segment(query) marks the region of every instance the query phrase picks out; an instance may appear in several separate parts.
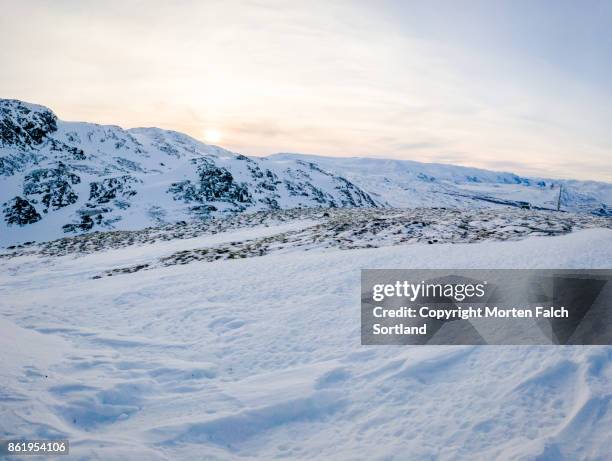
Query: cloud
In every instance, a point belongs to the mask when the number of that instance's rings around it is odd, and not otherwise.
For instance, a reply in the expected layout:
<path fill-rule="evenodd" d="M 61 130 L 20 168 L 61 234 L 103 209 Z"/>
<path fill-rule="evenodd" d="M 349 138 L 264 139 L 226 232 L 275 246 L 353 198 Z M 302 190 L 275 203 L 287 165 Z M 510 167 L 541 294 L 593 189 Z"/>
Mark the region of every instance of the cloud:
<path fill-rule="evenodd" d="M 256 155 L 287 151 L 347 156 L 370 155 L 508 168 L 521 172 L 550 170 L 559 175 L 603 179 L 610 172 L 612 92 L 599 78 L 612 70 L 605 57 L 612 35 L 603 27 L 612 9 L 606 7 L 591 19 L 581 9 L 592 7 L 563 4 L 551 19 L 548 9 L 528 6 L 534 26 L 525 24 L 520 2 L 497 2 L 498 14 L 485 1 L 477 4 L 467 13 L 453 1 L 423 2 L 226 1 L 130 2 L 89 0 L 82 2 L 15 2 L 0 16 L 0 39 L 12 45 L 0 48 L 5 96 L 46 104 L 66 119 L 119 124 L 126 127 L 156 125 L 200 137 L 208 126 L 221 130 L 227 147 Z M 28 40 L 15 40 L 27 27 Z M 572 69 L 578 60 L 589 70 Z M 563 41 L 569 33 L 573 42 Z"/>

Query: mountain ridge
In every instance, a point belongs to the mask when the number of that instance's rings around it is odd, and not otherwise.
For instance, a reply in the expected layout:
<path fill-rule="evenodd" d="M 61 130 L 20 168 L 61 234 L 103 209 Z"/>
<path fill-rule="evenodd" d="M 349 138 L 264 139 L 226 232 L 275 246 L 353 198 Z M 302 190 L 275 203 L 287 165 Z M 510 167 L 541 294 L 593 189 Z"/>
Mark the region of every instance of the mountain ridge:
<path fill-rule="evenodd" d="M 247 156 L 201 142 L 183 133 L 152 127 L 124 129 L 115 125 L 61 121 L 50 108 L 13 99 L 0 99 L 0 196 L 2 237 L 0 245 L 53 239 L 68 235 L 108 229 L 127 230 L 253 211 L 293 208 L 332 207 L 405 207 L 428 206 L 471 207 L 507 206 L 554 208 L 560 183 L 564 185 L 562 203 L 566 211 L 587 212 L 607 216 L 612 195 L 612 184 L 582 181 L 534 179 L 507 173 L 450 165 L 421 163 L 413 161 L 326 157 L 301 154 L 277 154 L 266 157 Z"/>
<path fill-rule="evenodd" d="M 571 182 L 590 183 L 602 185 L 611 186 L 612 182 L 597 180 L 565 178 L 542 176 L 521 175 L 505 170 L 488 169 L 479 167 L 438 162 L 430 162 L 407 159 L 398 159 L 389 157 L 369 156 L 341 156 L 343 157 L 328 156 L 320 154 L 292 152 L 278 152 L 266 156 L 263 158 L 310 158 L 312 161 L 330 159 L 337 159 L 341 161 L 345 160 L 349 161 L 354 160 L 369 160 L 375 162 L 408 164 L 426 169 L 429 167 L 438 167 L 458 170 L 463 171 L 472 171 L 489 174 L 494 174 L 502 176 L 507 175 L 515 176 L 520 178 L 535 179 L 558 183 Z"/>

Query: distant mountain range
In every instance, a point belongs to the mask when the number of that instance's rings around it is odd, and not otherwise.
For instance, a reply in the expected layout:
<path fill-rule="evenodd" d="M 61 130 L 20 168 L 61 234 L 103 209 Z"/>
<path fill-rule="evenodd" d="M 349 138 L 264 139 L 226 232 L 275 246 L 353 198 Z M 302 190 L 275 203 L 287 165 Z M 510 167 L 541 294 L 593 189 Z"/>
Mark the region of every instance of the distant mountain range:
<path fill-rule="evenodd" d="M 216 146 L 206 145 L 182 133 L 154 128 L 126 129 L 89 123 L 60 121 L 49 108 L 16 100 L 0 99 L 0 245 L 47 240 L 77 233 L 114 229 L 132 229 L 256 210 L 301 207 L 458 207 L 464 208 L 509 206 L 556 209 L 561 188 L 561 210 L 612 216 L 612 184 L 589 181 L 543 179 L 457 166 L 368 158 L 342 158 L 292 154 L 278 154 L 263 158 L 241 155 Z"/>

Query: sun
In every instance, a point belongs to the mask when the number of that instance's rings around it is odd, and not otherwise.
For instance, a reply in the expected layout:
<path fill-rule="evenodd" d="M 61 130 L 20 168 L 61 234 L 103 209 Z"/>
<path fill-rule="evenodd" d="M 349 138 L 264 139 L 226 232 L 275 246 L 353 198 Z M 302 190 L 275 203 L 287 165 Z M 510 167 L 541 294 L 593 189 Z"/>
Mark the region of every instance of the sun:
<path fill-rule="evenodd" d="M 204 139 L 206 142 L 213 143 L 218 143 L 221 139 L 221 133 L 216 129 L 206 129 L 204 132 Z"/>

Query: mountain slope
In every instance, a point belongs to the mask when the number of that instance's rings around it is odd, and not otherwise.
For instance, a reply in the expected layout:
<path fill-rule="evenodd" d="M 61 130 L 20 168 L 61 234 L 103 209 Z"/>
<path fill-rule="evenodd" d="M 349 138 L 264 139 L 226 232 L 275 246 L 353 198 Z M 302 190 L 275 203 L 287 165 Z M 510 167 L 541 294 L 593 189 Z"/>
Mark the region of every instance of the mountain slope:
<path fill-rule="evenodd" d="M 534 208 L 556 209 L 561 185 L 561 209 L 565 211 L 585 212 L 606 216 L 612 214 L 612 184 L 602 182 L 523 177 L 512 173 L 491 171 L 480 169 L 453 165 L 421 163 L 412 161 L 353 157 L 349 158 L 327 157 L 299 154 L 277 154 L 270 157 L 275 159 L 298 160 L 314 162 L 329 171 L 341 171 L 346 178 L 358 184 L 374 196 L 382 198 L 393 207 L 438 206 L 492 206 L 496 204 L 514 206 L 528 206 Z"/>
<path fill-rule="evenodd" d="M 136 229 L 154 225 L 251 210 L 303 207 L 375 207 L 383 204 L 343 177 L 329 173 L 314 164 L 301 160 L 251 158 L 201 143 L 183 134 L 152 128 L 125 129 L 86 123 L 61 121 L 47 108 L 14 100 L 0 100 L 0 173 L 4 244 L 28 240 L 46 240 L 68 234 L 108 228 Z"/>
<path fill-rule="evenodd" d="M 583 181 L 565 181 L 526 178 L 511 174 L 447 165 L 367 158 L 334 158 L 292 154 L 278 154 L 267 158 L 249 157 L 202 143 L 181 133 L 153 128 L 125 129 L 88 123 L 60 121 L 48 108 L 15 100 L 0 99 L 0 246 L 35 240 L 48 240 L 78 233 L 114 229 L 127 230 L 251 211 L 301 207 L 448 207 L 471 208 L 501 206 L 556 208 L 560 185 L 564 185 L 560 202 L 564 211 L 586 212 L 606 216 L 611 214 L 612 184 Z"/>

